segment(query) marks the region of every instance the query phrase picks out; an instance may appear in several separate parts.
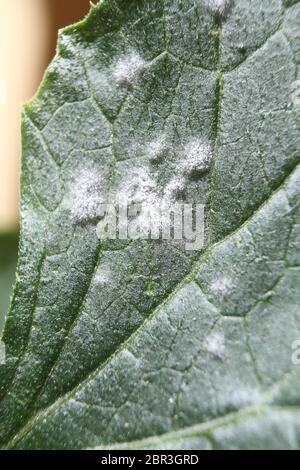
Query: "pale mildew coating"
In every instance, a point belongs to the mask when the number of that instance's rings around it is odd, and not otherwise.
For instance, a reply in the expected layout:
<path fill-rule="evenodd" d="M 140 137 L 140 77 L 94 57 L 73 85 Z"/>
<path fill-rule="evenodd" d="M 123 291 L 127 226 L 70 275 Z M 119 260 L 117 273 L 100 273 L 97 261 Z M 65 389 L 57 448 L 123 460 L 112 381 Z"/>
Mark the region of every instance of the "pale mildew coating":
<path fill-rule="evenodd" d="M 135 51 L 131 51 L 120 58 L 117 62 L 114 69 L 113 76 L 118 85 L 128 86 L 132 85 L 143 69 L 145 65 L 144 61 L 139 54 Z"/>
<path fill-rule="evenodd" d="M 226 277 L 222 277 L 222 278 L 216 280 L 211 286 L 211 291 L 221 299 L 223 300 L 231 291 L 233 287 L 233 283 L 231 279 Z"/>
<path fill-rule="evenodd" d="M 101 175 L 93 166 L 80 169 L 71 188 L 68 203 L 70 207 L 71 217 L 74 222 L 85 223 L 96 219 L 99 205 L 104 202 L 103 191 L 103 183 Z"/>
<path fill-rule="evenodd" d="M 167 151 L 168 147 L 165 140 L 164 136 L 162 136 L 149 143 L 147 147 L 147 153 L 151 162 L 155 162 L 161 160 L 165 155 Z"/>
<path fill-rule="evenodd" d="M 223 359 L 225 354 L 225 338 L 223 333 L 220 333 L 216 332 L 207 336 L 204 341 L 204 346 L 207 351 L 216 357 L 220 359 Z"/>
<path fill-rule="evenodd" d="M 183 164 L 183 169 L 186 174 L 200 173 L 204 173 L 209 171 L 211 165 L 212 155 L 212 150 L 210 144 L 206 143 L 201 140 L 195 139 L 187 144 L 184 151 L 185 155 L 185 160 Z"/>

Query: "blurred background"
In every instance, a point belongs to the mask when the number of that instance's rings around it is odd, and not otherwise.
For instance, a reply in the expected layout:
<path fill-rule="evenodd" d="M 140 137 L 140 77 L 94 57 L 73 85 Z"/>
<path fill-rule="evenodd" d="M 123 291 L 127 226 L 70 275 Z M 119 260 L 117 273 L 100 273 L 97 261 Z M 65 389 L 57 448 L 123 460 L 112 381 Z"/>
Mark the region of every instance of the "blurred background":
<path fill-rule="evenodd" d="M 89 9 L 89 0 L 0 0 L 0 333 L 1 333 L 10 298 L 11 290 L 14 280 L 17 255 L 19 208 L 19 167 L 21 149 L 20 144 L 20 114 L 21 104 L 31 98 L 37 89 L 47 66 L 55 54 L 56 42 L 58 29 L 75 22 L 84 17 Z"/>

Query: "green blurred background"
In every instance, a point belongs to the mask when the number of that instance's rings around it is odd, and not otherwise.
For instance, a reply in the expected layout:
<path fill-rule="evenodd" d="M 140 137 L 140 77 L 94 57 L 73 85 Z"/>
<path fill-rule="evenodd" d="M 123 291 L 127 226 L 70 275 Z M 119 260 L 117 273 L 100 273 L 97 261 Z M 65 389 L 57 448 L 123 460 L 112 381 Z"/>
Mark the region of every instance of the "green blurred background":
<path fill-rule="evenodd" d="M 12 286 L 15 276 L 15 270 L 17 257 L 18 232 L 12 233 L 14 232 L 0 235 L 0 331 L 2 331 L 6 312 L 7 312 L 9 305 L 10 294 Z"/>
<path fill-rule="evenodd" d="M 0 0 L 0 337 L 8 307 L 15 277 L 18 243 L 19 197 L 20 136 L 20 112 L 21 104 L 29 99 L 35 92 L 42 78 L 45 69 L 55 53 L 57 33 L 58 29 L 82 19 L 89 10 L 89 0 Z"/>

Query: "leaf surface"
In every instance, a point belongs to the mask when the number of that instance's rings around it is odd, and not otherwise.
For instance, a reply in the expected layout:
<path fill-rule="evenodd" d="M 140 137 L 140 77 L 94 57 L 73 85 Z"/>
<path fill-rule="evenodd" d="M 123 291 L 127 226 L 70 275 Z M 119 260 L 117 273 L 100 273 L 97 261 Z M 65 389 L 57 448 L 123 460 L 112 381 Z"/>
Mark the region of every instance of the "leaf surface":
<path fill-rule="evenodd" d="M 6 313 L 8 309 L 9 303 L 10 294 L 14 280 L 15 271 L 16 267 L 17 249 L 18 239 L 17 234 L 13 232 L 14 233 L 4 233 L 0 234 L 0 330 L 2 333 Z"/>
<path fill-rule="evenodd" d="M 104 0 L 92 8 L 85 21 L 61 31 L 57 53 L 36 96 L 23 111 L 22 210 L 22 231 L 17 283 L 3 338 L 7 349 L 7 363 L 0 367 L 0 442 L 4 448 L 35 449 L 111 447 L 138 448 L 298 448 L 300 444 L 299 398 L 300 394 L 299 367 L 292 364 L 293 342 L 300 338 L 300 236 L 300 131 L 299 68 L 300 58 L 300 3 L 291 1 L 135 0 Z M 118 196 L 153 201 L 171 191 L 173 197 L 206 205 L 206 237 L 203 252 L 187 252 L 180 243 L 161 241 L 99 242 L 96 235 L 97 207 L 104 197 L 112 201 Z M 197 159 L 204 152 L 209 165 L 203 168 Z"/>

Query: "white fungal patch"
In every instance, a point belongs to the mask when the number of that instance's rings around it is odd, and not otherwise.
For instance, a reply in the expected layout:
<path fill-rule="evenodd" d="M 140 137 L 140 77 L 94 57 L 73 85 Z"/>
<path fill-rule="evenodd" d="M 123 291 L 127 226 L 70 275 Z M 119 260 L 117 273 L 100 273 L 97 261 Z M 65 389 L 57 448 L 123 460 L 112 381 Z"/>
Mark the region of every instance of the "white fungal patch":
<path fill-rule="evenodd" d="M 233 287 L 232 279 L 225 277 L 222 278 L 218 279 L 211 285 L 211 290 L 212 292 L 223 300 L 231 291 Z"/>
<path fill-rule="evenodd" d="M 94 279 L 94 282 L 97 287 L 105 287 L 110 285 L 112 279 L 111 278 L 111 273 L 110 269 L 106 266 L 99 266 Z"/>
<path fill-rule="evenodd" d="M 2 341 L 0 341 L 0 365 L 4 365 L 6 361 L 6 350 L 5 343 Z"/>
<path fill-rule="evenodd" d="M 167 146 L 164 137 L 161 137 L 149 143 L 147 149 L 147 153 L 151 162 L 156 162 L 162 159 L 162 158 L 165 154 L 167 150 Z"/>
<path fill-rule="evenodd" d="M 184 165 L 183 163 L 185 173 L 189 174 L 198 173 L 204 173 L 209 171 L 211 163 L 212 155 L 212 150 L 210 145 L 199 140 L 194 140 L 187 144 L 184 150 L 185 158 Z"/>
<path fill-rule="evenodd" d="M 168 184 L 165 189 L 164 192 L 163 200 L 166 205 L 169 205 L 177 200 L 182 194 L 185 188 L 184 179 L 178 176 L 172 179 Z"/>
<path fill-rule="evenodd" d="M 213 10 L 218 12 L 223 15 L 226 9 L 229 4 L 230 0 L 206 0 L 207 6 Z"/>
<path fill-rule="evenodd" d="M 121 360 L 122 360 L 126 363 L 126 367 L 131 367 L 135 369 L 137 369 L 139 368 L 141 364 L 141 360 L 135 356 L 133 354 L 130 350 L 126 349 L 124 349 L 121 353 Z"/>
<path fill-rule="evenodd" d="M 208 352 L 212 354 L 216 357 L 220 359 L 223 359 L 225 354 L 225 338 L 223 333 L 220 333 L 216 332 L 207 336 L 204 341 L 204 347 Z"/>
<path fill-rule="evenodd" d="M 31 209 L 25 209 L 22 213 L 22 226 L 28 230 L 32 230 L 31 231 L 39 227 L 39 221 L 37 213 L 35 212 Z"/>
<path fill-rule="evenodd" d="M 0 79 L 0 105 L 2 105 L 6 104 L 7 92 L 6 87 L 6 83 L 5 81 Z"/>
<path fill-rule="evenodd" d="M 103 179 L 97 170 L 92 166 L 83 168 L 78 172 L 76 179 L 75 177 L 70 191 L 68 202 L 70 209 L 71 217 L 74 222 L 82 223 L 94 220 L 97 218 L 97 214 L 100 204 L 104 203 L 103 190 Z"/>
<path fill-rule="evenodd" d="M 135 172 L 128 177 L 121 190 L 117 193 L 116 198 L 118 204 L 127 204 L 125 205 L 135 204 L 152 203 L 157 202 L 157 187 L 156 183 L 145 168 L 137 168 Z"/>
<path fill-rule="evenodd" d="M 251 387 L 250 391 L 249 389 L 239 387 L 237 390 L 233 390 L 230 395 L 226 400 L 226 401 L 223 406 L 233 405 L 238 409 L 243 407 L 250 406 L 253 404 L 258 402 L 261 395 L 260 389 L 259 391 L 258 389 Z"/>
<path fill-rule="evenodd" d="M 131 52 L 121 57 L 116 64 L 114 70 L 113 75 L 118 85 L 123 85 L 128 86 L 133 84 L 136 79 L 145 67 L 145 62 L 137 52 L 131 50 Z"/>

